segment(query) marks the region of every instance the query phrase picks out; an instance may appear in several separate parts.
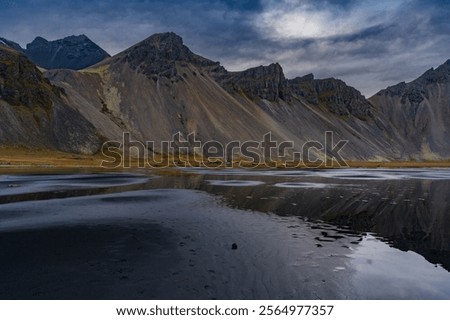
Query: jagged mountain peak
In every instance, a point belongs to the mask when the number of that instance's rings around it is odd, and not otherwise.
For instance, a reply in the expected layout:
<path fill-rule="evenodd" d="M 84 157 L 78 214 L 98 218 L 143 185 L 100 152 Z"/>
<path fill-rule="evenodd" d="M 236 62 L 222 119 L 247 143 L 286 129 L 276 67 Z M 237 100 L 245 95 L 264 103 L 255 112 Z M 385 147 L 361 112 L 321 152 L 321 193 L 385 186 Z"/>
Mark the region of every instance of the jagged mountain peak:
<path fill-rule="evenodd" d="M 402 148 L 401 155 L 408 153 L 411 159 L 437 157 L 438 154 L 447 160 L 450 156 L 448 139 L 450 96 L 450 59 L 438 67 L 429 69 L 416 79 L 410 82 L 401 82 L 379 92 L 369 99 L 377 108 L 377 113 L 386 116 L 390 123 L 393 130 L 391 135 L 399 137 Z M 410 150 L 415 150 L 413 154 Z"/>
<path fill-rule="evenodd" d="M 436 68 L 431 68 L 416 79 L 407 83 L 403 81 L 395 85 L 386 88 L 378 92 L 375 96 L 384 96 L 386 95 L 391 97 L 398 96 L 401 98 L 401 103 L 404 104 L 408 102 L 411 104 L 420 104 L 424 99 L 428 99 L 429 94 L 426 88 L 430 85 L 444 83 L 450 83 L 450 59 Z"/>
<path fill-rule="evenodd" d="M 78 43 L 84 43 L 95 44 L 92 40 L 88 38 L 85 34 L 80 34 L 82 35 L 72 35 L 65 37 L 64 38 L 50 41 L 40 36 L 35 37 L 35 38 L 31 43 L 27 44 L 27 49 L 33 48 L 37 45 L 45 45 L 51 43 L 57 44 L 66 43 L 71 43 L 74 45 Z"/>
<path fill-rule="evenodd" d="M 372 106 L 368 100 L 356 89 L 347 85 L 344 81 L 335 78 L 315 79 L 313 74 L 309 74 L 302 77 L 298 77 L 289 81 L 289 87 L 293 94 L 304 99 L 309 103 L 315 105 L 323 105 L 332 112 L 340 116 L 347 116 L 352 115 L 362 120 L 365 120 L 372 116 Z"/>
<path fill-rule="evenodd" d="M 157 33 L 150 36 L 141 42 L 139 43 L 142 45 L 150 45 L 155 47 L 161 50 L 166 50 L 170 48 L 174 48 L 183 49 L 183 45 L 184 45 L 182 37 L 173 32 L 167 32 L 165 33 Z"/>
<path fill-rule="evenodd" d="M 421 76 L 416 80 L 420 81 L 425 85 L 432 83 L 436 83 L 449 82 L 450 80 L 450 59 L 435 69 L 433 68 L 427 71 Z"/>
<path fill-rule="evenodd" d="M 258 139 L 269 130 L 279 139 L 292 140 L 301 146 L 306 140 L 321 139 L 325 130 L 334 130 L 341 139 L 353 139 L 345 153 L 349 159 L 363 160 L 380 159 L 448 159 L 450 147 L 447 137 L 449 83 L 426 86 L 430 99 L 418 107 L 402 105 L 398 97 L 378 96 L 369 101 L 356 89 L 336 78 L 316 79 L 310 74 L 290 80 L 286 79 L 281 65 L 277 63 L 255 67 L 239 72 L 228 72 L 219 64 L 195 54 L 184 44 L 181 37 L 173 33 L 155 34 L 111 58 L 105 60 L 89 71 L 58 70 L 45 72 L 53 84 L 63 88 L 65 93 L 58 97 L 44 80 L 38 80 L 42 73 L 36 68 L 16 68 L 15 60 L 6 56 L 4 66 L 6 77 L 1 79 L 0 118 L 5 119 L 0 126 L 7 129 L 0 132 L 0 143 L 33 145 L 40 140 L 46 141 L 43 145 L 65 150 L 93 152 L 103 139 L 113 140 L 121 138 L 124 130 L 131 132 L 139 140 L 162 141 L 171 137 L 175 132 L 198 132 L 202 139 L 222 141 Z M 443 65 L 427 71 L 415 83 L 422 86 L 431 81 L 443 81 L 449 77 L 450 60 Z M 35 42 L 42 43 L 43 47 L 52 49 L 56 42 L 38 38 Z M 68 47 L 65 43 L 77 40 L 81 36 L 73 36 L 57 43 L 64 48 Z M 1 44 L 1 48 L 25 59 L 24 55 Z M 42 89 L 42 103 L 36 100 L 38 90 Z M 404 90 L 411 84 L 401 83 L 397 88 Z M 24 119 L 23 115 L 29 117 L 18 125 L 16 119 Z M 15 133 L 20 127 L 20 135 Z M 73 140 L 67 145 L 68 138 Z"/>
<path fill-rule="evenodd" d="M 183 43 L 183 39 L 178 35 L 172 32 L 165 33 L 157 33 L 136 44 L 111 58 L 110 64 L 114 66 L 120 65 L 126 63 L 133 69 L 150 77 L 161 76 L 169 78 L 178 78 L 178 73 L 176 62 L 190 63 L 196 66 L 217 69 L 222 69 L 219 62 L 215 62 L 200 56 L 194 53 Z"/>
<path fill-rule="evenodd" d="M 32 47 L 36 45 L 43 44 L 47 44 L 49 41 L 46 39 L 40 36 L 37 36 L 31 43 L 27 44 L 27 50 L 28 48 L 28 47 Z"/>
<path fill-rule="evenodd" d="M 129 62 L 137 64 L 144 62 L 149 62 L 157 60 L 188 61 L 192 60 L 195 55 L 188 47 L 183 44 L 183 38 L 172 32 L 165 33 L 161 33 L 155 34 L 138 43 L 125 51 L 118 56 L 127 56 Z"/>
<path fill-rule="evenodd" d="M 244 93 L 249 99 L 264 99 L 270 101 L 289 100 L 289 92 L 286 79 L 282 68 L 279 63 L 272 63 L 271 65 L 254 67 L 240 72 L 225 72 L 215 76 L 217 82 L 229 92 L 238 91 Z"/>
<path fill-rule="evenodd" d="M 256 76 L 260 75 L 262 76 L 266 75 L 281 76 L 284 78 L 284 72 L 282 67 L 277 61 L 276 63 L 272 63 L 266 66 L 261 65 L 257 67 L 254 67 L 243 71 L 240 73 L 247 74 L 253 74 Z"/>
<path fill-rule="evenodd" d="M 310 81 L 314 80 L 314 75 L 311 73 L 308 74 L 300 77 L 297 77 L 293 79 L 292 79 L 289 81 L 296 83 L 294 82 Z"/>
<path fill-rule="evenodd" d="M 110 56 L 109 54 L 92 41 L 85 34 L 68 36 L 62 39 L 51 41 L 39 36 L 34 39 L 31 43 L 27 44 L 25 53 L 33 62 L 42 67 L 48 69 L 72 69 L 77 70 L 85 68 L 97 63 Z"/>

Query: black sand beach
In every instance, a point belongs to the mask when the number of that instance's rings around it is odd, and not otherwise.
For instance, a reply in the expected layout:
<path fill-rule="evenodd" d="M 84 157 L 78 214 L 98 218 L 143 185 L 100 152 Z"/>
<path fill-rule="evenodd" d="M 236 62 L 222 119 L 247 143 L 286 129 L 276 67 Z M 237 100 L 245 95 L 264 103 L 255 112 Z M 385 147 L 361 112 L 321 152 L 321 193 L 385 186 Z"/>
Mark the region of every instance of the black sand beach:
<path fill-rule="evenodd" d="M 450 172 L 443 170 L 411 170 L 249 171 L 207 171 L 194 169 L 168 174 L 92 174 L 2 175 L 0 181 L 0 299 L 446 299 L 450 298 L 449 221 L 446 189 L 450 190 Z"/>

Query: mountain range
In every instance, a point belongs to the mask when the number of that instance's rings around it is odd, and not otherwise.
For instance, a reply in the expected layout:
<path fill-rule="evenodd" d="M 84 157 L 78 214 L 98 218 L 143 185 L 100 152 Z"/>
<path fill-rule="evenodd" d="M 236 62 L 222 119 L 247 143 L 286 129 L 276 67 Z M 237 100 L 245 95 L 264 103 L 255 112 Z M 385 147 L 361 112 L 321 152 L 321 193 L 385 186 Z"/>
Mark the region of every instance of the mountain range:
<path fill-rule="evenodd" d="M 25 49 L 15 42 L 0 37 L 0 43 L 23 53 L 34 63 L 40 67 L 47 69 L 56 69 L 60 68 L 77 70 L 85 68 L 97 63 L 110 56 L 109 54 L 92 41 L 85 35 L 71 36 L 53 41 L 49 41 L 41 37 L 36 37 L 31 43 L 27 44 Z"/>
<path fill-rule="evenodd" d="M 0 124 L 0 145 L 52 149 L 75 153 L 92 154 L 98 152 L 103 142 L 109 140 L 121 140 L 123 131 L 130 132 L 135 140 L 157 142 L 169 139 L 178 131 L 185 136 L 194 131 L 201 141 L 214 140 L 225 143 L 235 140 L 260 140 L 269 130 L 277 141 L 293 141 L 298 149 L 309 140 L 323 141 L 324 131 L 333 131 L 336 139 L 350 140 L 340 154 L 347 160 L 374 161 L 405 161 L 446 160 L 450 158 L 450 141 L 447 137 L 450 126 L 450 59 L 436 69 L 430 69 L 414 81 L 389 87 L 366 99 L 358 90 L 335 78 L 317 79 L 311 74 L 291 79 L 285 77 L 282 67 L 277 63 L 237 72 L 229 72 L 219 63 L 197 55 L 184 45 L 182 38 L 173 33 L 161 33 L 152 36 L 112 57 L 85 36 L 73 36 L 51 42 L 39 37 L 24 49 L 14 42 L 0 37 L 0 116 L 3 120 Z"/>

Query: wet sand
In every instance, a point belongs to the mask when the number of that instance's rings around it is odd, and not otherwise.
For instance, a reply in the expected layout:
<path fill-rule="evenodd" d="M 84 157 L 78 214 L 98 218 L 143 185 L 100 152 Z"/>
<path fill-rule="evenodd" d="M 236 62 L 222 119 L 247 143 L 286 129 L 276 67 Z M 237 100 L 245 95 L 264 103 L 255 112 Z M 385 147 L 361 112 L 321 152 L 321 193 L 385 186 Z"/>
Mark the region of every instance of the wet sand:
<path fill-rule="evenodd" d="M 231 210 L 218 205 L 214 199 L 200 192 L 185 190 L 151 190 L 104 196 L 47 201 L 43 203 L 28 202 L 25 209 L 23 204 L 12 204 L 1 207 L 2 218 L 0 243 L 6 244 L 0 252 L 2 281 L 0 298 L 81 299 L 239 299 L 252 298 L 256 299 L 329 298 L 345 298 L 340 287 L 340 273 L 333 273 L 333 266 L 343 265 L 345 250 L 325 264 L 318 264 L 319 260 L 330 258 L 326 249 L 318 252 L 311 230 L 300 228 L 296 223 L 295 232 L 303 239 L 294 238 L 289 228 L 296 221 L 275 223 L 266 215 Z M 20 219 L 15 216 L 5 220 L 3 212 L 20 212 Z M 307 265 L 311 266 L 299 274 L 296 270 Z M 233 244 L 237 244 L 237 250 L 232 250 Z M 318 277 L 322 278 L 318 281 L 311 280 Z"/>
<path fill-rule="evenodd" d="M 395 232 L 390 239 L 370 232 L 309 217 L 305 209 L 312 211 L 318 206 L 310 190 L 317 190 L 317 202 L 335 194 L 336 200 L 358 190 L 367 196 L 378 185 L 361 187 L 373 173 L 361 173 L 360 182 L 332 178 L 334 182 L 330 188 L 322 179 L 299 177 L 292 172 L 281 178 L 268 171 L 261 173 L 232 172 L 228 174 L 210 171 L 206 174 L 193 173 L 167 176 L 127 174 L 2 176 L 0 180 L 0 265 L 0 299 L 446 299 L 450 298 L 450 273 L 440 265 L 431 263 L 417 252 L 393 247 Z M 438 256 L 438 260 L 447 253 L 446 248 Z M 293 188 L 288 188 L 288 183 L 295 183 Z"/>

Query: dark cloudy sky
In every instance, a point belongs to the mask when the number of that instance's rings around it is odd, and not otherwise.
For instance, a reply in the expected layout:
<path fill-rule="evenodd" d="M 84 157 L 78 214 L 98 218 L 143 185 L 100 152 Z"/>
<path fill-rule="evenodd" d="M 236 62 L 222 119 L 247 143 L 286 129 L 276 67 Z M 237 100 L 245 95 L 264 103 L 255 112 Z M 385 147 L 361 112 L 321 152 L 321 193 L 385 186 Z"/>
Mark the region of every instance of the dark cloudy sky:
<path fill-rule="evenodd" d="M 340 1 L 322 0 L 228 0 L 174 0 L 170 1 L 150 0 L 115 1 L 111 0 L 92 1 L 40 0 L 9 1 L 0 0 L 0 35 L 24 45 L 39 35 L 51 40 L 74 34 L 85 34 L 111 54 L 118 52 L 156 32 L 174 31 L 183 37 L 185 43 L 195 52 L 213 60 L 221 61 L 228 70 L 237 70 L 278 61 L 289 78 L 313 72 L 317 78 L 332 77 L 340 78 L 369 96 L 380 89 L 404 80 L 410 81 L 428 69 L 439 65 L 450 58 L 450 0 L 441 1 L 397 0 L 344 0 Z"/>

